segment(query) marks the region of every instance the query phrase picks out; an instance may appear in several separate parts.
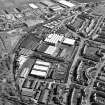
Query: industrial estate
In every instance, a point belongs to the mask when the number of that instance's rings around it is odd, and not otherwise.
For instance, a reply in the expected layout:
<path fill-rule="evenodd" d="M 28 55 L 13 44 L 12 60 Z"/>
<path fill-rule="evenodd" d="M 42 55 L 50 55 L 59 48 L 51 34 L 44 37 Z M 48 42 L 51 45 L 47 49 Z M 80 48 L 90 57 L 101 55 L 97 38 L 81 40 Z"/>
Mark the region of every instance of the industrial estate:
<path fill-rule="evenodd" d="M 17 7 L 10 7 L 0 10 L 0 105 L 105 105 L 105 2 L 95 3 L 79 3 L 74 1 L 60 0 L 31 0 Z"/>

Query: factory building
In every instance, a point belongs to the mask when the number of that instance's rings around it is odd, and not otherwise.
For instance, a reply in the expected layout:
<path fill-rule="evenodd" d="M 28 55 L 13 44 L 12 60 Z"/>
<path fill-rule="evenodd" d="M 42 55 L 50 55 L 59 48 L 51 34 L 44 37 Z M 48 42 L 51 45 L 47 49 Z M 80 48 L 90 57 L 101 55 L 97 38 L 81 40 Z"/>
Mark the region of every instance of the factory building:
<path fill-rule="evenodd" d="M 62 40 L 64 36 L 60 36 L 60 35 L 53 33 L 55 34 L 49 34 L 47 38 L 46 36 L 46 39 L 43 41 L 51 43 L 56 44 L 59 42 L 57 41 L 62 41 Z"/>
<path fill-rule="evenodd" d="M 54 53 L 57 49 L 57 47 L 53 46 L 49 46 L 44 53 L 51 55 L 55 54 Z"/>
<path fill-rule="evenodd" d="M 33 66 L 32 71 L 31 69 L 30 75 L 37 76 L 37 77 L 46 78 L 49 71 L 50 65 L 52 65 L 48 62 L 42 61 L 40 60 L 38 58 Z"/>

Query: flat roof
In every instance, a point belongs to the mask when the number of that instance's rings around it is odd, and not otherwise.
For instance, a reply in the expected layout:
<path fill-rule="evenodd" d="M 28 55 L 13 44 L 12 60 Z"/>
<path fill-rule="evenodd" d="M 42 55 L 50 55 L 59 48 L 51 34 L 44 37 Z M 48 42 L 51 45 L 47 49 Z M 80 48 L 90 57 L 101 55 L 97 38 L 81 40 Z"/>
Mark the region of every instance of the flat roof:
<path fill-rule="evenodd" d="M 50 66 L 50 63 L 48 62 L 43 61 L 39 60 L 36 60 L 36 64 L 45 65 L 46 66 Z"/>
<path fill-rule="evenodd" d="M 49 46 L 45 52 L 47 54 L 54 55 L 52 54 L 56 51 L 57 47 L 53 46 Z"/>
<path fill-rule="evenodd" d="M 45 41 L 48 42 L 53 43 L 57 43 L 57 42 L 62 40 L 64 36 L 61 36 L 57 34 L 49 34 L 48 37 L 46 37 Z"/>
<path fill-rule="evenodd" d="M 37 9 L 39 7 L 33 3 L 29 3 L 29 6 L 34 9 Z"/>
<path fill-rule="evenodd" d="M 32 70 L 31 73 L 33 75 L 44 77 L 48 76 L 47 75 L 47 73 L 45 72 L 34 70 Z"/>
<path fill-rule="evenodd" d="M 34 69 L 42 70 L 43 72 L 43 70 L 48 71 L 49 67 L 38 65 L 34 65 L 33 69 Z"/>
<path fill-rule="evenodd" d="M 75 44 L 75 40 L 74 39 L 66 38 L 65 38 L 63 42 L 65 44 L 74 45 Z"/>
<path fill-rule="evenodd" d="M 72 3 L 65 0 L 57 0 L 58 2 L 65 5 L 69 7 L 73 7 L 76 6 L 76 5 Z"/>

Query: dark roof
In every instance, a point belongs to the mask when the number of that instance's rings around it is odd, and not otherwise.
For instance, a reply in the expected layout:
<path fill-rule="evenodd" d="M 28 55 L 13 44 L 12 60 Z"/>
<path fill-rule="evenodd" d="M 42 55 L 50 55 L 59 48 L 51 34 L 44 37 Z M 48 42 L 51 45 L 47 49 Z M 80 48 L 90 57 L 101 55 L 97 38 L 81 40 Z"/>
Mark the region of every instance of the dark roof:
<path fill-rule="evenodd" d="M 41 52 L 47 51 L 45 50 L 47 49 L 49 45 L 45 43 L 43 43 L 36 49 Z"/>
<path fill-rule="evenodd" d="M 38 44 L 40 41 L 41 40 L 33 35 L 27 35 L 29 36 L 25 38 L 21 45 L 22 48 L 27 48 L 28 49 L 35 50 L 38 45 Z"/>

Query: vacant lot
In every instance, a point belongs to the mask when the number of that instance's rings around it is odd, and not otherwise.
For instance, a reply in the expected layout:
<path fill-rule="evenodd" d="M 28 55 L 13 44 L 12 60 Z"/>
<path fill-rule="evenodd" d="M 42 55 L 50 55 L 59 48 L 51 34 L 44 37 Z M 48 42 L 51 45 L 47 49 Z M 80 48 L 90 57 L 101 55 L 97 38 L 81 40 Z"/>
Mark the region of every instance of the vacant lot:
<path fill-rule="evenodd" d="M 22 3 L 24 3 L 29 0 L 0 0 L 0 8 L 7 7 L 13 6 L 12 7 L 20 5 Z"/>

